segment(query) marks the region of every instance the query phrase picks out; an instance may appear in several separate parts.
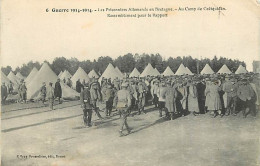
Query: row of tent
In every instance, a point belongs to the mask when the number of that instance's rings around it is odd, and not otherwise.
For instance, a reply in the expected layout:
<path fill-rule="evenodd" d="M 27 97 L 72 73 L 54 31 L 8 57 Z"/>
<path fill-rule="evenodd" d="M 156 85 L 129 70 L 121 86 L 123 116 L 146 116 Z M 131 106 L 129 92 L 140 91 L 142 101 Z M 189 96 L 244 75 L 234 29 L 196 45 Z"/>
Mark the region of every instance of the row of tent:
<path fill-rule="evenodd" d="M 25 80 L 27 88 L 27 95 L 28 99 L 39 98 L 39 92 L 43 82 L 47 84 L 50 82 L 55 83 L 58 78 L 62 79 L 60 80 L 71 78 L 73 88 L 75 88 L 76 82 L 79 78 L 82 83 L 83 79 L 84 79 L 86 83 L 90 81 L 90 78 L 99 78 L 99 83 L 103 77 L 105 78 L 113 80 L 117 78 L 121 79 L 124 78 L 124 74 L 120 71 L 118 67 L 115 67 L 111 64 L 109 64 L 103 74 L 99 77 L 97 73 L 93 69 L 88 75 L 80 66 L 73 76 L 67 71 L 61 72 L 58 77 L 52 70 L 47 63 L 44 63 L 39 71 L 34 67 L 27 78 L 23 77 L 19 71 L 16 75 L 11 71 L 7 76 L 1 72 L 1 81 L 6 83 L 8 85 L 12 81 L 14 89 L 17 89 L 21 79 Z M 188 68 L 181 64 L 175 74 L 168 66 L 162 74 L 158 73 L 160 72 L 155 68 L 149 63 L 141 74 L 136 68 L 130 73 L 129 77 L 136 77 L 155 76 L 162 75 L 166 76 L 179 75 L 194 75 Z M 71 97 L 80 95 L 76 91 L 66 85 L 61 81 L 63 92 L 63 97 Z M 201 72 L 201 74 L 213 74 L 214 72 L 207 63 Z M 232 73 L 225 64 L 217 73 L 221 73 L 230 74 Z M 241 64 L 235 73 L 236 74 L 247 73 L 247 71 Z"/>
<path fill-rule="evenodd" d="M 93 69 L 89 74 L 89 76 L 80 66 L 73 76 L 67 71 L 62 72 L 58 77 L 52 70 L 47 63 L 44 63 L 38 72 L 37 68 L 33 68 L 27 78 L 23 77 L 19 77 L 23 75 L 17 73 L 16 75 L 11 71 L 7 76 L 3 73 L 1 71 L 1 81 L 5 83 L 7 85 L 11 83 L 9 82 L 12 82 L 14 90 L 15 91 L 17 91 L 19 85 L 22 79 L 25 81 L 27 89 L 27 98 L 30 99 L 36 99 L 40 97 L 40 91 L 43 81 L 47 84 L 52 81 L 53 85 L 57 80 L 59 78 L 62 80 L 64 78 L 71 78 L 72 84 L 74 88 L 76 86 L 76 82 L 79 78 L 81 82 L 82 81 L 85 80 L 86 83 L 90 81 L 90 78 L 97 78 L 99 77 L 95 71 Z M 80 94 L 73 89 L 68 86 L 62 81 L 61 80 L 62 95 L 65 98 L 72 98 L 79 95 Z"/>
<path fill-rule="evenodd" d="M 182 63 L 179 67 L 175 74 L 174 73 L 169 66 L 168 66 L 162 74 L 160 74 L 156 68 L 153 68 L 151 64 L 150 65 L 149 63 L 141 74 L 135 67 L 134 70 L 130 73 L 129 77 L 144 77 L 149 75 L 150 76 L 155 76 L 162 75 L 166 76 L 181 75 L 194 75 L 190 70 L 187 66 L 186 68 Z M 200 74 L 213 74 L 215 73 L 212 69 L 207 63 Z M 232 73 L 226 65 L 224 64 L 221 68 L 217 73 L 222 74 L 230 74 Z M 236 71 L 235 74 L 238 74 L 247 73 L 247 70 L 241 64 Z"/>

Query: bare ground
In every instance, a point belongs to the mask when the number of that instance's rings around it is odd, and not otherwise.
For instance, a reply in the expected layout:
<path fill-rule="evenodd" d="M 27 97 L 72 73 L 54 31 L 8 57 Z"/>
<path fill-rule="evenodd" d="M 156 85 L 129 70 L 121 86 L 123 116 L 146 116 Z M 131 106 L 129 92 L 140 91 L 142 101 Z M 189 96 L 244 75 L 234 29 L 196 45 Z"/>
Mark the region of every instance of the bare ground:
<path fill-rule="evenodd" d="M 148 114 L 137 115 L 128 118 L 129 125 L 132 129 L 132 134 L 120 138 L 118 132 L 120 121 L 119 116 L 117 115 L 99 121 L 94 113 L 93 118 L 94 126 L 90 128 L 85 128 L 83 124 L 82 113 L 78 102 L 74 101 L 55 106 L 58 109 L 51 111 L 46 107 L 38 107 L 34 104 L 30 104 L 22 107 L 18 104 L 12 106 L 2 107 L 3 112 L 2 115 L 2 165 L 5 166 L 43 166 L 75 166 L 79 165 L 90 166 L 113 166 L 117 165 L 122 166 L 207 166 L 253 166 L 260 165 L 260 117 L 254 118 L 249 115 L 245 120 L 240 114 L 236 117 L 230 116 L 211 118 L 209 114 L 197 116 L 190 115 L 170 121 L 166 121 L 162 118 L 158 118 L 158 111 L 151 106 L 146 108 Z M 53 156 L 55 158 L 31 158 L 35 155 L 39 155 L 49 157 Z M 62 156 L 66 158 L 60 158 L 55 155 Z M 104 116 L 103 111 L 100 115 Z"/>

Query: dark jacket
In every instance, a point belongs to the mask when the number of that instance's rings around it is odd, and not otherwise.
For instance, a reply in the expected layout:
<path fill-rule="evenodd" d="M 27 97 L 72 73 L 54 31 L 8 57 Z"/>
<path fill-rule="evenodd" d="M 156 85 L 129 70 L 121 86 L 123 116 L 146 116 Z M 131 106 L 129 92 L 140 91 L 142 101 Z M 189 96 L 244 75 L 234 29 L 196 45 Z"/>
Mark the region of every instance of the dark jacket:
<path fill-rule="evenodd" d="M 76 84 L 76 90 L 79 94 L 81 91 L 82 84 L 79 82 L 81 81 L 77 81 Z"/>
<path fill-rule="evenodd" d="M 55 97 L 60 97 L 61 99 L 62 95 L 62 91 L 61 86 L 59 82 L 56 82 L 55 85 L 54 93 Z"/>
<path fill-rule="evenodd" d="M 91 97 L 89 89 L 84 89 L 80 94 L 80 102 L 83 109 L 92 109 L 91 101 Z"/>

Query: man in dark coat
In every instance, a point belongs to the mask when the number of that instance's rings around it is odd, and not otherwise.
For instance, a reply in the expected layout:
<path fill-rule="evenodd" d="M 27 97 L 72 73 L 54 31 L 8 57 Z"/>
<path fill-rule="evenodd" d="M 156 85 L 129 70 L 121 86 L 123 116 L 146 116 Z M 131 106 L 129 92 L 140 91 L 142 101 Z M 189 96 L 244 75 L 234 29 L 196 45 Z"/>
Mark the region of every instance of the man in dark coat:
<path fill-rule="evenodd" d="M 7 88 L 5 84 L 6 83 L 2 83 L 1 88 L 1 103 L 4 104 L 5 104 L 5 101 L 7 97 L 8 93 Z"/>
<path fill-rule="evenodd" d="M 199 106 L 200 114 L 202 114 L 206 113 L 205 106 L 205 97 L 206 99 L 205 94 L 206 85 L 201 81 L 200 81 L 196 84 L 197 92 Z"/>
<path fill-rule="evenodd" d="M 55 98 L 58 98 L 59 103 L 61 103 L 60 99 L 62 96 L 62 91 L 60 83 L 60 79 L 58 77 L 56 84 L 55 82 L 55 87 L 54 92 Z"/>
<path fill-rule="evenodd" d="M 76 90 L 79 94 L 81 91 L 81 89 L 83 85 L 81 83 L 79 78 L 76 82 Z"/>
<path fill-rule="evenodd" d="M 84 112 L 83 116 L 84 124 L 89 127 L 93 126 L 91 125 L 92 111 L 93 105 L 91 103 L 91 97 L 89 88 L 87 84 L 86 84 L 85 88 L 81 87 L 82 88 L 81 90 L 80 97 L 81 107 L 83 110 L 83 114 Z"/>

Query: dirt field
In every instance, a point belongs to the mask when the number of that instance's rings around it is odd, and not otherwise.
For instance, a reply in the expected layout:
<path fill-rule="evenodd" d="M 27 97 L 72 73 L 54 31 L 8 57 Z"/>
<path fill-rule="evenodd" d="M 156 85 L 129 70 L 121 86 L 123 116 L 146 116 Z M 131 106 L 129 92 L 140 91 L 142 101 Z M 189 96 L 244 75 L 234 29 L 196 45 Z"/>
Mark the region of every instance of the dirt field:
<path fill-rule="evenodd" d="M 148 114 L 137 115 L 128 118 L 129 125 L 132 129 L 132 133 L 124 137 L 120 137 L 118 132 L 120 121 L 119 116 L 117 115 L 101 120 L 97 120 L 97 116 L 93 113 L 93 118 L 94 126 L 90 128 L 83 127 L 82 113 L 78 101 L 66 102 L 57 106 L 55 110 L 49 112 L 48 107 L 38 107 L 32 104 L 26 106 L 17 104 L 2 107 L 2 166 L 46 166 L 50 165 L 57 166 L 72 166 L 76 165 L 93 166 L 129 166 L 205 166 L 253 166 L 260 165 L 260 120 L 259 113 L 255 119 L 250 114 L 246 119 L 242 118 L 241 114 L 235 117 L 234 116 L 211 118 L 209 114 L 197 116 L 190 115 L 171 121 L 166 121 L 162 118 L 158 118 L 158 111 L 151 106 L 146 108 Z M 104 111 L 100 114 L 104 117 Z"/>

